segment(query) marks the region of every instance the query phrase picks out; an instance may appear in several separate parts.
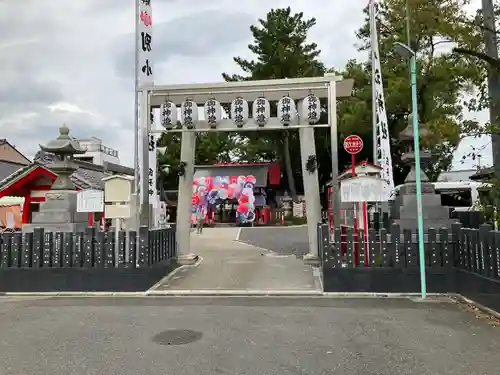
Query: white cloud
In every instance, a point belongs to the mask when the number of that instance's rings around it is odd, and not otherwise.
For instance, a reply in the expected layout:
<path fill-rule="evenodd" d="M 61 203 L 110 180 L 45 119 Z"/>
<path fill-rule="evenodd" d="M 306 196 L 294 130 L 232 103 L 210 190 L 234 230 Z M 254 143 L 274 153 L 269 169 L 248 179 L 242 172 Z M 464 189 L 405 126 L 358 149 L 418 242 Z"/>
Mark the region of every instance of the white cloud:
<path fill-rule="evenodd" d="M 49 140 L 57 135 L 57 129 L 65 122 L 76 137 L 99 136 L 107 146 L 119 149 L 122 163 L 132 165 L 133 120 L 134 2 L 121 0 L 91 0 L 79 1 L 57 0 L 3 0 L 0 4 L 0 81 L 0 128 L 2 135 L 14 143 L 29 156 L 33 156 L 39 144 Z M 209 1 L 153 0 L 155 75 L 157 84 L 186 83 L 220 81 L 222 72 L 239 72 L 231 58 L 236 55 L 249 56 L 247 45 L 252 41 L 248 27 L 273 7 L 291 6 L 294 11 L 303 11 L 306 17 L 317 17 L 317 25 L 309 36 L 322 50 L 322 59 L 329 66 L 340 68 L 351 58 L 362 56 L 356 49 L 355 30 L 362 24 L 364 17 L 361 11 L 367 4 L 366 0 L 335 1 L 313 0 L 270 0 L 266 1 L 242 0 L 236 2 L 227 0 Z"/>

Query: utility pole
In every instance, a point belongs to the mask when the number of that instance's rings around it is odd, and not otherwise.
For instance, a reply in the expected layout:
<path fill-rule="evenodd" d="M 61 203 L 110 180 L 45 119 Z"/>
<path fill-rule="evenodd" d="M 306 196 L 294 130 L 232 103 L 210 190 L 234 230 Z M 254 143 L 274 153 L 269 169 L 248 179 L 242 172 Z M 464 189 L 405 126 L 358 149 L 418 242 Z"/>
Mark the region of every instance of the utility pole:
<path fill-rule="evenodd" d="M 493 0 L 482 0 L 483 31 L 484 35 L 485 51 L 486 55 L 494 59 L 498 59 L 498 51 Z M 490 101 L 489 109 L 490 115 L 490 123 L 500 128 L 500 77 L 497 69 L 489 64 L 488 65 L 488 94 Z M 500 135 L 497 131 L 491 134 L 492 141 L 493 167 L 495 175 L 498 179 L 500 176 Z"/>

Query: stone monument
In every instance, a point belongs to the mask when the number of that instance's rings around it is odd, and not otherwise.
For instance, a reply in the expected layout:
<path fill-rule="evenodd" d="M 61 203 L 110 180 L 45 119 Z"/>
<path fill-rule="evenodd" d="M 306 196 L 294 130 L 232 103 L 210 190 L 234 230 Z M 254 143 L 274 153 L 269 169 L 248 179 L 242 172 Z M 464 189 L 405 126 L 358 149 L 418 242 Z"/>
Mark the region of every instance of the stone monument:
<path fill-rule="evenodd" d="M 414 134 L 412 124 L 412 119 L 410 114 L 408 125 L 399 135 L 400 140 L 404 146 L 404 153 L 401 159 L 403 162 L 411 167 L 410 171 L 405 180 L 405 182 L 400 188 L 396 196 L 392 206 L 391 215 L 394 223 L 400 225 L 401 229 L 411 229 L 415 234 L 418 227 L 417 219 L 418 217 L 416 187 L 416 177 L 414 143 Z M 441 205 L 441 195 L 435 192 L 434 184 L 430 182 L 424 170 L 430 161 L 431 157 L 430 153 L 424 150 L 419 150 L 420 154 L 421 168 L 420 177 L 422 185 L 422 201 L 424 229 L 432 227 L 437 229 L 443 227 L 450 227 L 454 221 L 449 218 L 449 212 L 448 208 Z M 425 137 L 429 132 L 424 128 L 420 128 L 420 136 Z"/>
<path fill-rule="evenodd" d="M 56 161 L 47 167 L 58 175 L 50 189 L 46 194 L 46 200 L 40 204 L 39 212 L 32 212 L 32 223 L 28 224 L 23 224 L 22 228 L 24 232 L 31 232 L 36 228 L 42 228 L 46 231 L 82 232 L 88 227 L 88 213 L 77 213 L 77 191 L 70 177 L 79 167 L 73 160 L 74 154 L 82 154 L 87 151 L 81 148 L 80 144 L 69 136 L 69 130 L 64 124 L 59 130 L 60 135 L 56 139 L 49 142 L 46 146 L 40 145 L 40 149 L 45 152 L 55 155 Z"/>

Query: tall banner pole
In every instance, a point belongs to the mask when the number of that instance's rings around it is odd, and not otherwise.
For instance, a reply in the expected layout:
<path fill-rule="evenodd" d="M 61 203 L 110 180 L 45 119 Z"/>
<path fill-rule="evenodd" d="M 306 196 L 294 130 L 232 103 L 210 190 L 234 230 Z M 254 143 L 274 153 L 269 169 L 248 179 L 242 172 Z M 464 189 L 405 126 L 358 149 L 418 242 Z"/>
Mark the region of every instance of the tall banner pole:
<path fill-rule="evenodd" d="M 151 169 L 156 170 L 156 166 L 149 165 L 149 155 L 152 151 L 156 156 L 156 145 L 152 146 L 149 137 L 153 121 L 150 100 L 150 94 L 154 84 L 152 49 L 152 11 L 151 0 L 136 0 L 137 7 L 136 12 L 136 23 L 137 27 L 136 36 L 136 49 L 137 59 L 136 63 L 137 81 L 137 92 L 140 96 L 140 106 L 138 120 L 138 130 L 137 134 L 138 140 L 138 157 L 139 175 L 138 180 L 140 204 L 139 205 L 139 220 L 141 226 L 149 226 L 150 222 L 150 196 L 154 195 L 156 191 L 156 181 L 153 181 Z"/>
<path fill-rule="evenodd" d="M 375 47 L 377 42 L 375 32 L 376 34 L 375 17 L 375 0 L 370 0 L 369 7 L 370 27 L 371 49 L 371 63 L 372 77 L 372 124 L 373 146 L 373 164 L 377 164 L 378 147 L 377 134 L 378 131 L 376 117 L 376 101 L 375 80 L 374 80 L 376 68 L 375 65 Z"/>
<path fill-rule="evenodd" d="M 138 68 L 139 62 L 139 4 L 140 0 L 135 0 L 135 61 L 134 76 L 135 81 L 134 90 L 134 193 L 138 194 L 139 190 L 139 179 L 140 175 L 139 170 L 139 106 L 138 81 L 138 76 L 139 70 Z"/>
<path fill-rule="evenodd" d="M 376 23 L 376 15 L 375 0 L 370 0 L 369 6 L 370 11 L 371 47 L 372 73 L 372 96 L 374 131 L 374 164 L 378 164 L 381 168 L 381 178 L 385 181 L 384 190 L 385 200 L 393 200 L 394 184 L 390 139 L 384 94 L 383 81 L 378 43 L 378 39 Z"/>

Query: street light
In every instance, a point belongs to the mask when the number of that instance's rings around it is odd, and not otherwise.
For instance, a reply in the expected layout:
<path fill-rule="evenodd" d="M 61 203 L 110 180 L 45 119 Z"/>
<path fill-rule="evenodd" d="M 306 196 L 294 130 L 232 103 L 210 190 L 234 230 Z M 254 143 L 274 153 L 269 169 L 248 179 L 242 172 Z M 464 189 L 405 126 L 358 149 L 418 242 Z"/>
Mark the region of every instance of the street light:
<path fill-rule="evenodd" d="M 420 157 L 420 139 L 418 115 L 417 94 L 417 78 L 416 55 L 414 51 L 409 46 L 399 42 L 394 44 L 394 49 L 402 56 L 410 60 L 410 65 L 411 94 L 412 100 L 412 124 L 414 136 L 415 172 L 416 170 L 416 187 L 418 235 L 419 263 L 420 268 L 421 290 L 421 296 L 423 299 L 427 296 L 425 261 L 423 219 L 422 198 L 421 172 Z"/>

